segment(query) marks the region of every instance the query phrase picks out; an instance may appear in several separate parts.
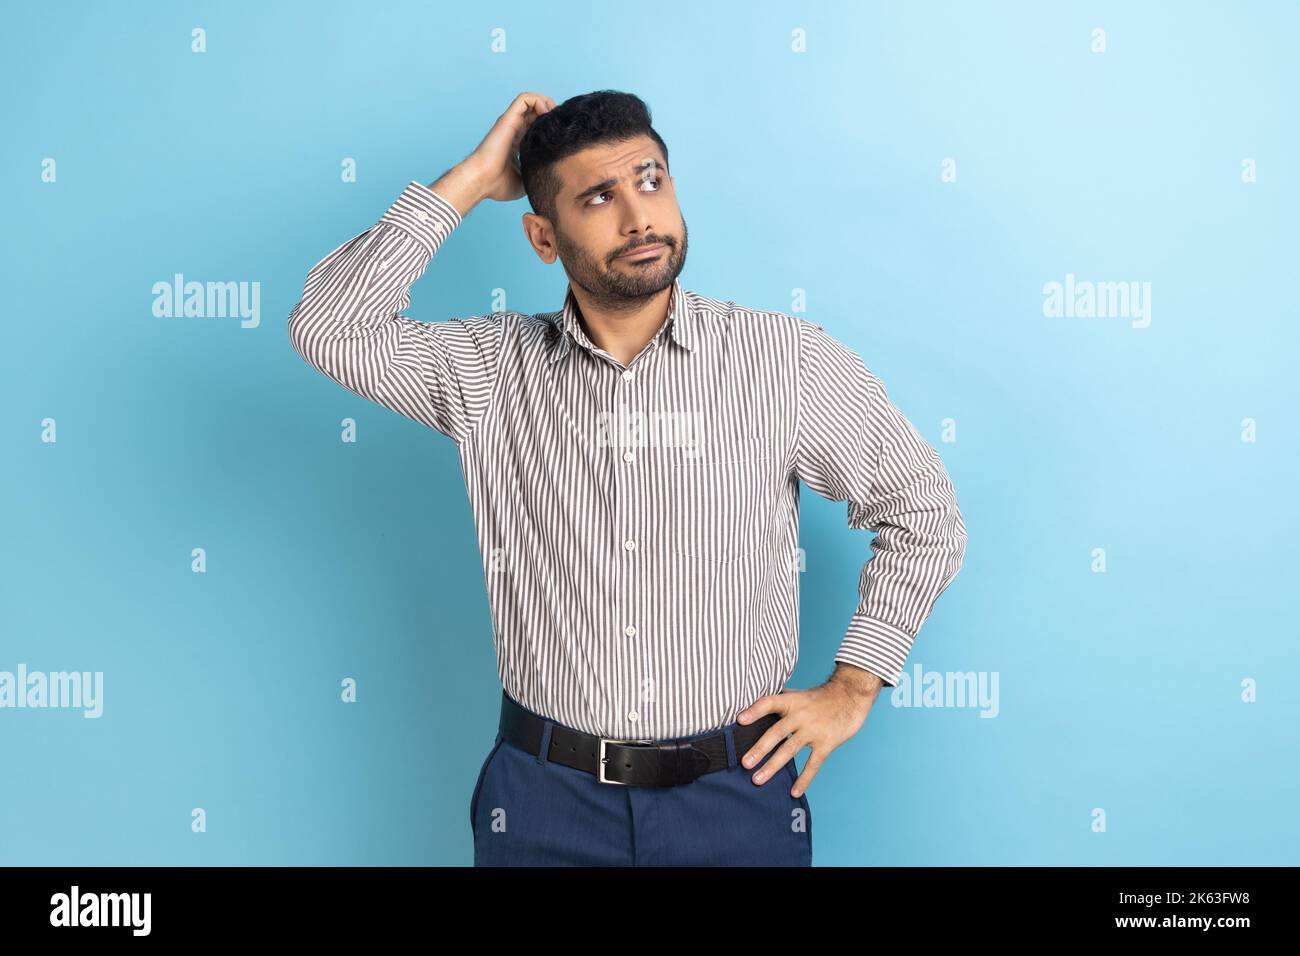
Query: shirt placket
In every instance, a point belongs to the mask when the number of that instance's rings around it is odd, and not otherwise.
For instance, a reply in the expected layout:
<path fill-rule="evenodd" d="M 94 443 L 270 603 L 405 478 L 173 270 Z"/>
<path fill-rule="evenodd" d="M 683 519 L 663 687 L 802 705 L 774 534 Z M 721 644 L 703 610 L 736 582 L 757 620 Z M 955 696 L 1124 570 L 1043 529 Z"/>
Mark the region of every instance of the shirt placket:
<path fill-rule="evenodd" d="M 649 461 L 646 451 L 646 422 L 650 413 L 651 377 L 662 338 L 663 329 L 624 367 L 600 348 L 593 349 L 604 398 L 619 424 L 605 453 L 609 455 L 613 480 L 613 522 L 619 553 L 616 576 L 615 639 L 621 644 L 615 657 L 622 664 L 613 670 L 621 684 L 610 697 L 618 706 L 611 725 L 622 728 L 620 735 L 634 739 L 649 737 L 647 722 L 654 723 L 648 711 L 655 698 L 654 688 L 647 687 L 645 662 L 646 562 L 653 559 L 649 530 L 642 526 L 644 471 Z"/>

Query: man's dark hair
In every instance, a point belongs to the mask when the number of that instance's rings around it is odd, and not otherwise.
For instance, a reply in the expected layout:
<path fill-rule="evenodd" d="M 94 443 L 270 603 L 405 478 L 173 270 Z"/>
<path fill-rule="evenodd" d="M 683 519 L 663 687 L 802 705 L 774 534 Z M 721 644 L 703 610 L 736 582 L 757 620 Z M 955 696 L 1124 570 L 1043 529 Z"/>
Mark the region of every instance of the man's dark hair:
<path fill-rule="evenodd" d="M 595 144 L 623 142 L 647 134 L 659 145 L 667 165 L 668 150 L 662 139 L 652 126 L 649 108 L 640 98 L 632 94 L 610 90 L 602 90 L 569 98 L 533 121 L 521 139 L 519 153 L 521 179 L 533 212 L 556 223 L 556 199 L 562 184 L 554 166 L 561 160 Z"/>

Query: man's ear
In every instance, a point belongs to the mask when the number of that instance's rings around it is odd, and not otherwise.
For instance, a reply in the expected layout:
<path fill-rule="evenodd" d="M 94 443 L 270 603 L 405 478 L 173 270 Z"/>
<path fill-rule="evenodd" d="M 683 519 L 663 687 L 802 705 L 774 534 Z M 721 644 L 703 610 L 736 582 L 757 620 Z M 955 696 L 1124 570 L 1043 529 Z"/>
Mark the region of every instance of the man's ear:
<path fill-rule="evenodd" d="M 540 258 L 547 264 L 554 262 L 558 254 L 554 241 L 554 231 L 549 221 L 546 217 L 530 212 L 522 214 L 521 223 L 526 239 Z"/>

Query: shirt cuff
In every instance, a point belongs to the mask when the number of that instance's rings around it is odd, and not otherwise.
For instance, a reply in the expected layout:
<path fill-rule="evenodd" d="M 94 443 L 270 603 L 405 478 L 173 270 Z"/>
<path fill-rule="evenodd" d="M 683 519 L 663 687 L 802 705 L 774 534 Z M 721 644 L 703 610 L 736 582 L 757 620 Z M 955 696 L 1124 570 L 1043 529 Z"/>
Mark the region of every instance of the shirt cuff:
<path fill-rule="evenodd" d="M 422 244 L 432 257 L 446 238 L 462 221 L 462 217 L 450 202 L 419 181 L 411 181 L 396 200 L 383 214 L 380 221 L 398 227 Z"/>
<path fill-rule="evenodd" d="M 862 668 L 878 676 L 886 687 L 895 687 L 901 676 L 902 668 L 915 637 L 892 625 L 861 613 L 854 613 L 834 660 Z"/>

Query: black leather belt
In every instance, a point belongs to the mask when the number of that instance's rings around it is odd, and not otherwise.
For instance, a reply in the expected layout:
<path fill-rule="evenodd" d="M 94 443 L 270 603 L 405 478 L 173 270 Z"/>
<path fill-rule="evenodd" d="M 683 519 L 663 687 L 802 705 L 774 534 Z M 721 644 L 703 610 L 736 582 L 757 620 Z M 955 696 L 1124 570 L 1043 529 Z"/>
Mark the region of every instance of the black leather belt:
<path fill-rule="evenodd" d="M 702 774 L 724 769 L 728 766 L 725 734 L 721 732 L 693 739 L 656 742 L 648 739 L 624 740 L 605 738 L 583 732 L 554 721 L 547 760 L 593 774 L 602 783 L 638 786 L 673 786 L 691 782 Z M 503 692 L 500 727 L 504 740 L 534 756 L 539 752 L 546 720 L 522 707 Z M 733 735 L 736 758 L 738 762 L 768 728 L 780 718 L 780 714 L 767 714 L 750 724 L 736 726 Z"/>

